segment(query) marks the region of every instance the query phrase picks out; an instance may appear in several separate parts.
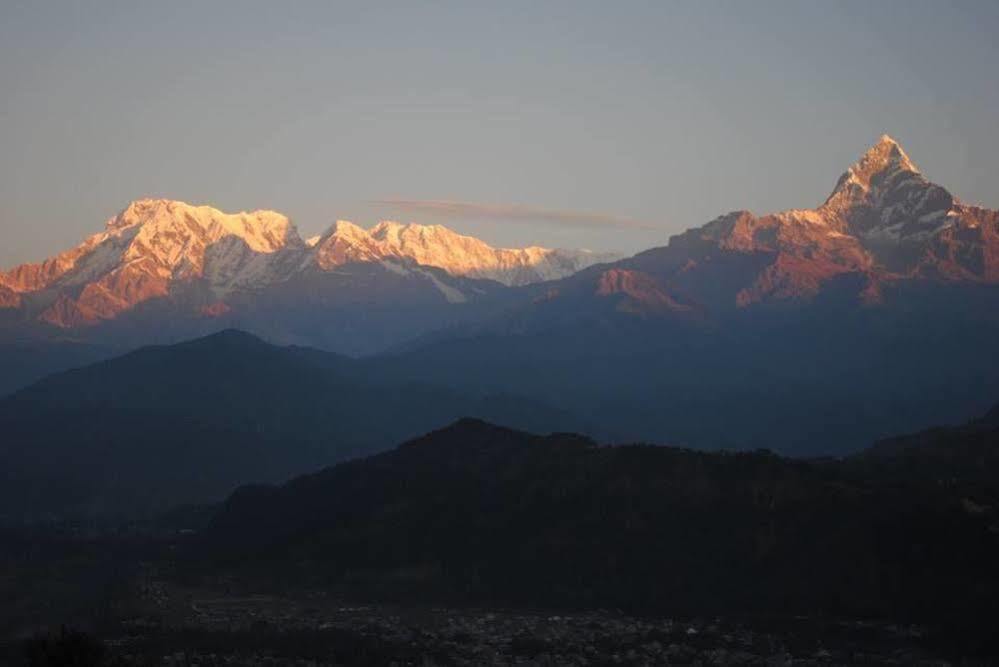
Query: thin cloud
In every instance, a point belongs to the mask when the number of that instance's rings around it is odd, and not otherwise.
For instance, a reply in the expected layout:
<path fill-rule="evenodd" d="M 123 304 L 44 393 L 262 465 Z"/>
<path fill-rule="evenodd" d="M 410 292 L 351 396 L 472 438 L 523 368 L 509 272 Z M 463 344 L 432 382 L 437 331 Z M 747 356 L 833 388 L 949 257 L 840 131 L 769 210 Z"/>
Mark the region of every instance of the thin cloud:
<path fill-rule="evenodd" d="M 445 219 L 504 221 L 540 223 L 565 227 L 592 229 L 599 229 L 607 227 L 656 231 L 656 227 L 632 219 L 612 215 L 566 210 L 548 209 L 522 205 L 502 204 L 490 204 L 443 200 L 382 199 L 368 202 L 373 205 L 385 207 L 404 214 L 420 214 Z"/>

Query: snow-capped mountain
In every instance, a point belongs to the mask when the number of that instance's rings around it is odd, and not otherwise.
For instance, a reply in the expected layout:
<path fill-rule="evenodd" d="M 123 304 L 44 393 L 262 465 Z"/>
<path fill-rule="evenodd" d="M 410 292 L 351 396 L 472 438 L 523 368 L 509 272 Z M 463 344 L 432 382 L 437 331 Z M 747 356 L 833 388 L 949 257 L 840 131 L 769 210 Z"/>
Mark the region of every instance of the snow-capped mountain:
<path fill-rule="evenodd" d="M 619 261 L 584 269 L 569 277 L 529 289 L 533 298 L 521 307 L 457 335 L 495 335 L 549 332 L 570 323 L 575 331 L 605 325 L 617 316 L 690 322 L 714 321 L 765 305 L 801 305 L 829 295 L 860 307 L 891 308 L 891 297 L 900 290 L 930 286 L 973 287 L 999 285 L 999 212 L 960 202 L 944 188 L 927 180 L 896 140 L 885 134 L 843 173 L 825 201 L 813 209 L 792 209 L 759 217 L 748 211 L 734 211 L 671 238 L 668 244 Z"/>
<path fill-rule="evenodd" d="M 702 320 L 720 312 L 763 304 L 809 301 L 834 288 L 859 304 L 883 304 L 886 292 L 904 284 L 999 284 L 999 212 L 965 204 L 925 177 L 895 140 L 885 135 L 841 176 L 826 201 L 813 209 L 793 210 L 762 216 L 739 210 L 673 237 L 668 244 L 620 261 L 593 253 L 538 248 L 502 249 L 442 227 L 382 222 L 369 229 L 341 220 L 317 237 L 304 241 L 287 217 L 271 211 L 227 214 L 212 208 L 158 199 L 137 200 L 108 222 L 105 229 L 77 247 L 38 264 L 27 264 L 0 274 L 0 332 L 73 329 L 73 336 L 104 340 L 105 330 L 83 335 L 83 329 L 112 324 L 131 342 L 150 342 L 150 333 L 172 332 L 170 340 L 227 326 L 241 327 L 277 341 L 316 345 L 354 354 L 372 353 L 470 318 L 485 322 L 520 304 L 541 327 L 548 327 L 549 312 L 563 322 L 592 307 L 641 316 Z"/>
<path fill-rule="evenodd" d="M 30 317 L 65 329 L 110 320 L 146 301 L 176 297 L 177 290 L 195 284 L 202 288 L 196 307 L 209 316 L 228 311 L 227 300 L 234 294 L 264 290 L 311 271 L 330 272 L 350 264 L 374 263 L 392 274 L 412 276 L 431 285 L 450 303 L 466 301 L 469 295 L 447 280 L 447 276 L 489 279 L 511 286 L 563 277 L 609 256 L 534 247 L 522 249 L 495 249 L 475 238 L 459 235 L 444 227 L 382 222 L 369 232 L 348 222 L 338 222 L 324 235 L 304 242 L 288 218 L 273 211 L 227 214 L 210 207 L 159 199 L 137 200 L 106 223 L 105 230 L 86 239 L 81 245 L 38 264 L 25 264 L 0 275 L 0 308 L 23 308 Z M 442 269 L 444 273 L 424 271 L 420 265 Z"/>
<path fill-rule="evenodd" d="M 570 412 L 598 415 L 626 440 L 645 439 L 707 447 L 767 447 L 805 455 L 860 447 L 885 433 L 915 430 L 933 423 L 960 422 L 995 401 L 999 391 L 999 356 L 994 353 L 999 324 L 999 213 L 962 203 L 921 174 L 896 141 L 886 135 L 844 172 L 827 200 L 814 208 L 757 216 L 747 211 L 733 212 L 671 238 L 668 244 L 611 264 L 591 267 L 564 279 L 522 289 L 530 296 L 496 316 L 426 337 L 402 359 L 387 359 L 420 380 L 473 388 L 484 385 L 544 400 Z"/>
<path fill-rule="evenodd" d="M 887 274 L 898 277 L 919 276 L 987 283 L 999 283 L 999 211 L 962 203 L 944 188 L 927 180 L 896 141 L 886 135 L 844 174 L 830 196 L 818 210 L 828 218 L 840 222 L 846 232 L 858 238 L 877 263 Z"/>
<path fill-rule="evenodd" d="M 386 220 L 367 231 L 348 221 L 339 221 L 315 242 L 317 263 L 325 269 L 351 262 L 394 259 L 409 260 L 421 265 L 440 268 L 452 275 L 493 280 L 509 286 L 516 286 L 563 278 L 593 264 L 612 261 L 617 258 L 613 255 L 574 250 L 550 249 L 535 246 L 517 249 L 495 248 L 476 238 L 458 234 L 442 225 L 402 224 Z"/>
<path fill-rule="evenodd" d="M 38 264 L 26 264 L 0 275 L 0 283 L 19 295 L 21 303 L 40 320 L 64 328 L 89 324 L 111 319 L 145 301 L 168 295 L 173 284 L 203 278 L 222 294 L 237 287 L 260 286 L 283 275 L 290 263 L 288 257 L 302 252 L 305 246 L 287 217 L 267 210 L 229 215 L 207 206 L 193 206 L 180 202 L 150 199 L 136 201 L 107 222 L 105 230 L 86 239 L 81 245 Z"/>
<path fill-rule="evenodd" d="M 815 209 L 794 209 L 759 217 L 747 211 L 732 212 L 672 238 L 668 246 L 653 249 L 615 264 L 612 269 L 648 274 L 660 290 L 715 308 L 746 307 L 759 302 L 810 299 L 819 294 L 825 285 L 851 279 L 860 302 L 872 304 L 881 300 L 884 287 L 915 280 L 988 284 L 999 283 L 999 212 L 961 203 L 944 188 L 927 180 L 896 141 L 886 134 L 841 176 L 827 200 Z M 596 292 L 607 294 L 598 279 Z"/>

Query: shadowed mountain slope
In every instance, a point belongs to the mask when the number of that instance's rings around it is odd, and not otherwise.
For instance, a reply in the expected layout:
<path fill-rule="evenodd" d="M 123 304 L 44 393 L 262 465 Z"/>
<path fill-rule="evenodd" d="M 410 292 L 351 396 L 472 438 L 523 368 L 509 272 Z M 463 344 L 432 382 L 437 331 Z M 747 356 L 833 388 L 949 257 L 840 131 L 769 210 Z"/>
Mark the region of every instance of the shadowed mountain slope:
<path fill-rule="evenodd" d="M 128 514 L 185 502 L 201 502 L 220 498 L 240 484 L 256 481 L 274 481 L 345 458 L 383 449 L 415 432 L 427 431 L 468 413 L 545 430 L 567 426 L 568 416 L 513 396 L 462 394 L 420 383 L 369 382 L 350 359 L 302 348 L 278 348 L 239 331 L 228 331 L 175 346 L 146 348 L 113 360 L 56 375 L 0 401 L 0 421 L 4 511 L 7 516 L 77 513 Z"/>

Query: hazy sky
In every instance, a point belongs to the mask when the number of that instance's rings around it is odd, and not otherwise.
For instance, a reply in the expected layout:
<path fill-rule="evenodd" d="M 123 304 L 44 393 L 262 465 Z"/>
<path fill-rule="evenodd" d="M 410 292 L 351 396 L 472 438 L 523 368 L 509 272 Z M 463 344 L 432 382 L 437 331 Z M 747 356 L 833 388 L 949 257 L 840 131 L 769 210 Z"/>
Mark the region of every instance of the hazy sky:
<path fill-rule="evenodd" d="M 319 232 L 338 217 L 369 225 L 382 218 L 445 223 L 500 245 L 540 244 L 628 251 L 663 243 L 669 235 L 739 207 L 761 212 L 819 204 L 840 173 L 885 131 L 896 137 L 928 176 L 968 201 L 999 207 L 999 2 L 568 2 L 344 3 L 322 2 L 54 2 L 2 0 L 0 15 L 0 267 L 37 259 L 75 244 L 136 197 L 161 196 L 233 210 L 272 208 L 290 215 L 305 235 Z"/>

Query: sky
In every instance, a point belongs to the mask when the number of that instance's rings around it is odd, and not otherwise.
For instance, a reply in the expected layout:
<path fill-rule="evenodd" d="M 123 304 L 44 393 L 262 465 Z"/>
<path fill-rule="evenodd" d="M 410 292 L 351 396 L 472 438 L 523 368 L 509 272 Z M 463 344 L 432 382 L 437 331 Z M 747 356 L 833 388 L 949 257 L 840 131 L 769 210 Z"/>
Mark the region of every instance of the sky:
<path fill-rule="evenodd" d="M 136 198 L 154 195 L 229 210 L 275 209 L 290 216 L 305 237 L 320 232 L 338 218 L 369 226 L 382 219 L 443 224 L 501 246 L 541 245 L 630 252 L 665 243 L 669 236 L 737 208 L 761 213 L 821 204 L 842 172 L 885 132 L 896 138 L 928 177 L 970 203 L 999 206 L 999 2 L 902 1 L 684 2 L 252 2 L 60 2 L 3 0 L 0 17 L 0 268 L 37 260 L 73 246 Z"/>

